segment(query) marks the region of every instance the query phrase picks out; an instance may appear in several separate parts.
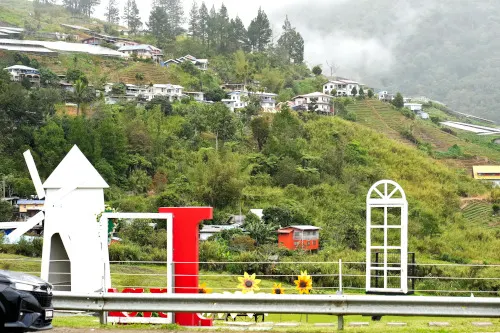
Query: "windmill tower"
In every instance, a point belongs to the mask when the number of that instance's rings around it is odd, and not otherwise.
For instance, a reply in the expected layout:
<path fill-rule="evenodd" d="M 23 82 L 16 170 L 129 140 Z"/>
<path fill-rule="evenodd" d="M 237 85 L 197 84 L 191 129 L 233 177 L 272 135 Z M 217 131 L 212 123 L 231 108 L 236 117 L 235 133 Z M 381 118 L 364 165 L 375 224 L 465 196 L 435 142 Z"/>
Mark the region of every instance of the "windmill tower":
<path fill-rule="evenodd" d="M 12 240 L 20 237 L 45 217 L 41 277 L 54 285 L 54 290 L 78 292 L 91 292 L 102 291 L 104 275 L 104 265 L 101 258 L 102 242 L 107 246 L 107 235 L 100 237 L 97 216 L 104 211 L 104 188 L 108 188 L 107 184 L 75 144 L 69 152 L 43 184 L 40 180 L 34 161 L 29 151 L 23 153 L 39 199 L 45 198 L 44 210 L 26 222 L 26 225 L 13 231 L 9 236 Z"/>

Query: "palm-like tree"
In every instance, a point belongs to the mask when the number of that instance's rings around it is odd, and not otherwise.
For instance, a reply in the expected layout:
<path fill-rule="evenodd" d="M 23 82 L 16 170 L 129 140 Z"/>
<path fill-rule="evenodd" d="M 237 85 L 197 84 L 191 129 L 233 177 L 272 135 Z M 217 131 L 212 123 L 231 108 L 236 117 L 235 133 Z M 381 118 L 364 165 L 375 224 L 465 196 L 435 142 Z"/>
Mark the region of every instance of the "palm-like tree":
<path fill-rule="evenodd" d="M 74 98 L 77 105 L 77 117 L 79 114 L 80 109 L 80 105 L 84 100 L 85 94 L 87 89 L 87 85 L 84 81 L 80 80 L 76 80 L 75 82 L 74 89 Z"/>

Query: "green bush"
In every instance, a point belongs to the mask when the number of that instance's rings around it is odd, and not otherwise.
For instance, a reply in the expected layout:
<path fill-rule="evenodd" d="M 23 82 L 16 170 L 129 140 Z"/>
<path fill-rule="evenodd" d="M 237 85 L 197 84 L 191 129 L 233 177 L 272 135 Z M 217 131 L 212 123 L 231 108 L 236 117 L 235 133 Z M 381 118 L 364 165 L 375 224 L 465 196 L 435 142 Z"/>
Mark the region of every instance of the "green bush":
<path fill-rule="evenodd" d="M 119 243 L 114 243 L 109 246 L 109 257 L 110 261 L 123 262 L 128 261 L 132 261 L 149 260 L 148 256 L 143 253 L 140 246 L 135 244 Z"/>
<path fill-rule="evenodd" d="M 400 112 L 407 118 L 411 119 L 415 119 L 415 112 L 414 112 L 407 108 L 403 108 L 399 110 L 401 111 Z"/>
<path fill-rule="evenodd" d="M 43 238 L 39 237 L 33 238 L 31 241 L 23 237 L 17 244 L 12 244 L 13 251 L 15 254 L 22 255 L 30 257 L 41 257 L 42 255 L 43 242 Z"/>

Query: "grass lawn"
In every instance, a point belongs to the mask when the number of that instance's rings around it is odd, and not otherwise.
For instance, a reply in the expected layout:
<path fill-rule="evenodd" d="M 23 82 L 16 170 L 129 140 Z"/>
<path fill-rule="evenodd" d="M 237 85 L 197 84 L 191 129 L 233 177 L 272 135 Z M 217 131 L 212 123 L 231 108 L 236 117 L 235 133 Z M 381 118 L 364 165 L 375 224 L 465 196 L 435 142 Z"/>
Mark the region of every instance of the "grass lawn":
<path fill-rule="evenodd" d="M 347 332 L 489 332 L 500 331 L 500 319 L 480 319 L 408 317 L 383 317 L 380 322 L 373 322 L 370 317 L 350 316 L 345 318 Z M 113 286 L 119 287 L 130 286 L 155 287 L 164 287 L 166 283 L 166 267 L 155 265 L 112 265 L 112 272 Z M 265 318 L 266 322 L 301 322 L 301 326 L 294 328 L 275 328 L 276 331 L 297 332 L 323 332 L 332 331 L 332 327 L 316 327 L 313 323 L 337 323 L 337 317 L 324 315 L 271 314 Z M 30 272 L 35 275 L 39 275 L 40 269 L 40 260 L 16 255 L 0 254 L 0 269 L 8 269 L 19 271 Z M 229 273 L 218 272 L 200 271 L 200 283 L 206 282 L 209 288 L 214 288 L 213 292 L 234 291 L 238 283 L 237 276 L 224 276 Z M 56 316 L 54 323 L 55 327 L 101 328 L 97 317 L 87 316 Z M 168 326 L 148 325 L 118 325 L 114 326 L 108 325 L 105 329 L 165 329 L 176 330 L 183 329 L 173 325 Z M 271 279 L 264 279 L 260 284 L 262 292 L 269 293 L 272 286 L 275 281 Z M 445 321 L 450 323 L 451 327 L 441 328 L 427 326 L 430 321 Z M 360 321 L 370 322 L 369 328 L 359 328 L 349 327 L 349 322 L 362 322 Z M 493 327 L 473 327 L 471 323 L 480 321 L 488 321 L 494 323 Z M 407 322 L 407 327 L 388 327 L 387 322 Z M 296 293 L 292 285 L 283 283 L 287 293 Z M 222 328 L 226 325 L 220 321 L 216 321 L 216 325 L 221 327 L 221 331 L 226 331 Z M 251 318 L 238 318 L 237 321 L 251 321 Z"/>
<path fill-rule="evenodd" d="M 345 319 L 345 330 L 349 332 L 368 332 L 372 333 L 393 332 L 438 332 L 442 333 L 447 332 L 491 332 L 498 331 L 500 326 L 500 319 L 473 319 L 451 318 L 411 317 L 383 317 L 379 322 L 371 321 L 371 317 L 353 316 L 347 316 Z M 281 322 L 301 322 L 300 326 L 292 328 L 283 328 L 275 327 L 272 331 L 285 332 L 330 332 L 336 328 L 337 320 L 337 316 L 317 315 L 298 315 L 294 314 L 286 315 L 273 314 L 266 317 L 266 322 L 272 322 L 275 324 Z M 54 327 L 85 328 L 92 328 L 96 329 L 105 327 L 99 324 L 97 317 L 83 316 L 77 317 L 56 317 L 54 320 Z M 159 329 L 177 331 L 184 329 L 174 325 L 107 325 L 106 329 L 158 330 Z M 429 327 L 429 322 L 446 322 L 450 323 L 450 327 Z M 369 327 L 349 327 L 350 322 L 369 322 Z M 476 327 L 471 324 L 474 322 L 491 322 L 494 326 L 486 327 Z M 407 323 L 407 327 L 390 327 L 386 324 L 390 322 L 402 322 Z M 318 327 L 314 325 L 316 323 L 334 323 L 335 327 Z M 215 324 L 223 332 L 228 331 L 223 328 L 227 325 L 221 321 L 216 321 Z M 250 321 L 250 319 L 238 318 L 237 321 Z"/>

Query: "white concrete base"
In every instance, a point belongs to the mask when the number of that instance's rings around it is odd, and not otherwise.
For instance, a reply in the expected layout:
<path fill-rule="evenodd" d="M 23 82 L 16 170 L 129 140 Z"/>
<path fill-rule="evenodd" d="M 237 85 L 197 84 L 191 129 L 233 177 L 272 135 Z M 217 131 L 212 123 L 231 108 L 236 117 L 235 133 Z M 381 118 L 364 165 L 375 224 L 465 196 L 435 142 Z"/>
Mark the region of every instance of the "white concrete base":
<path fill-rule="evenodd" d="M 429 326 L 440 327 L 445 327 L 450 326 L 450 323 L 448 322 L 429 322 Z"/>
<path fill-rule="evenodd" d="M 362 327 L 369 326 L 369 322 L 351 322 L 347 325 L 349 326 L 354 327 Z"/>
<path fill-rule="evenodd" d="M 130 324 L 132 323 L 137 324 L 169 324 L 171 323 L 169 318 L 151 317 L 112 317 L 108 316 L 107 321 L 108 319 L 108 323 L 117 323 Z"/>

